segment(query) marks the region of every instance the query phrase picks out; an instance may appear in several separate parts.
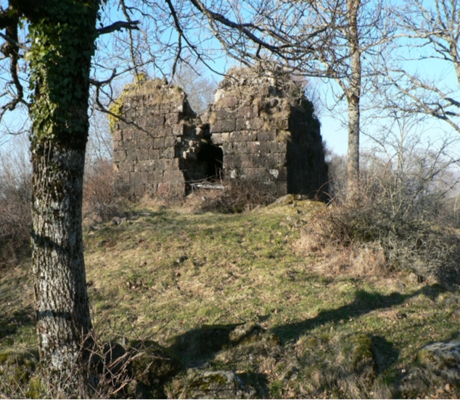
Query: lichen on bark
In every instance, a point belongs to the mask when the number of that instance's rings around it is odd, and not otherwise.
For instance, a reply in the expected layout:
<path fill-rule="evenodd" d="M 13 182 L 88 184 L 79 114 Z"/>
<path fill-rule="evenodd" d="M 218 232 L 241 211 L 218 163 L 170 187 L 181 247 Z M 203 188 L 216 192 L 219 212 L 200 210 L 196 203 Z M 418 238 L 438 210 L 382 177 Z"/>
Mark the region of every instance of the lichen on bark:
<path fill-rule="evenodd" d="M 35 281 L 34 286 L 37 305 L 37 325 L 41 357 L 46 366 L 54 394 L 69 397 L 85 396 L 85 384 L 82 371 L 85 357 L 84 340 L 91 327 L 83 251 L 81 224 L 82 191 L 85 151 L 89 127 L 88 114 L 89 80 L 91 61 L 97 36 L 96 25 L 100 0 L 45 0 L 34 6 L 34 17 L 29 20 L 29 39 L 32 46 L 26 55 L 30 69 L 31 108 L 30 113 L 32 124 L 31 143 L 33 170 L 33 266 Z"/>

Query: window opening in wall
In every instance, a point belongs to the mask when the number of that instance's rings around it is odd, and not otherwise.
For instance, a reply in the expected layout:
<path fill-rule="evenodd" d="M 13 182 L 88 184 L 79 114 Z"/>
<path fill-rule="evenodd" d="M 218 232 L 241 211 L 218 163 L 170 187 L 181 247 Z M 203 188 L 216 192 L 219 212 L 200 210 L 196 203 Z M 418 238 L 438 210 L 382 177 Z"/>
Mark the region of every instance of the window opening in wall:
<path fill-rule="evenodd" d="M 223 151 L 221 147 L 214 145 L 210 138 L 202 138 L 201 141 L 200 150 L 197 156 L 199 161 L 205 162 L 207 166 L 205 177 L 210 180 L 219 180 L 223 178 Z"/>

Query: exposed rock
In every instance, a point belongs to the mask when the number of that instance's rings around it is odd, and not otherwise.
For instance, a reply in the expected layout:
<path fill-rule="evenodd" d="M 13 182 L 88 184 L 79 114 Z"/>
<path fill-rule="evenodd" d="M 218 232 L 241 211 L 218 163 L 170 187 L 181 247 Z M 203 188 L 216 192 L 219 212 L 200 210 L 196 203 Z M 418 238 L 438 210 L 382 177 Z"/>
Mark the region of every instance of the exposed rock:
<path fill-rule="evenodd" d="M 154 341 L 130 341 L 128 350 L 130 353 L 132 360 L 131 364 L 133 381 L 128 388 L 129 394 L 137 398 L 165 398 L 163 387 L 167 380 L 173 377 L 180 370 L 180 361 L 168 350 Z"/>
<path fill-rule="evenodd" d="M 452 382 L 460 383 L 460 342 L 454 342 L 444 343 L 440 342 L 427 345 L 420 349 L 417 356 L 418 361 L 432 380 L 443 379 Z"/>
<path fill-rule="evenodd" d="M 447 343 L 440 342 L 427 345 L 423 347 L 418 351 L 416 363 L 401 381 L 401 393 L 405 398 L 420 397 L 430 397 L 438 390 L 446 390 L 449 392 L 453 389 L 458 394 L 458 389 L 460 385 L 460 342 L 455 341 Z"/>
<path fill-rule="evenodd" d="M 178 395 L 178 398 L 191 398 L 195 399 L 200 398 L 208 399 L 209 398 L 222 399 L 226 398 L 245 399 L 256 398 L 256 391 L 250 384 L 245 384 L 235 372 L 231 371 L 207 371 L 195 373 L 193 375 L 187 382 Z"/>

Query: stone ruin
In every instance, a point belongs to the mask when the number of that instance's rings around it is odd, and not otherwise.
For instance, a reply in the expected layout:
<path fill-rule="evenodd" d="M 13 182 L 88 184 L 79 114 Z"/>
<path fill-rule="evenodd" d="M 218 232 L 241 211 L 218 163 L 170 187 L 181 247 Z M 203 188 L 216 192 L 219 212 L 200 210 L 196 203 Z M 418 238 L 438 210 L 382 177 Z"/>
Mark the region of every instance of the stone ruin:
<path fill-rule="evenodd" d="M 251 181 L 255 186 L 279 196 L 290 193 L 307 195 L 311 197 L 324 198 L 327 188 L 328 175 L 320 130 L 320 124 L 314 113 L 313 105 L 304 96 L 298 85 L 285 77 L 254 69 L 233 68 L 224 78 L 215 94 L 215 100 L 204 115 L 197 116 L 188 103 L 186 94 L 179 87 L 168 85 L 165 79 L 149 80 L 126 86 L 122 94 L 112 106 L 112 112 L 122 118 L 110 120 L 113 137 L 113 157 L 116 174 L 115 188 L 117 193 L 132 198 L 140 198 L 147 194 L 153 197 L 183 197 L 204 182 L 219 182 L 224 178 Z"/>

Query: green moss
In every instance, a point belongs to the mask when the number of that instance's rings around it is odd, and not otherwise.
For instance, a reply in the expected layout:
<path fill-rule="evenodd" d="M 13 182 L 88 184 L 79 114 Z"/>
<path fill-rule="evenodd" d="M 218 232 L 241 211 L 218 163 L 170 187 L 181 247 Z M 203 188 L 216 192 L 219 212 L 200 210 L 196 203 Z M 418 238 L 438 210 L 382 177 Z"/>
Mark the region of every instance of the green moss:
<path fill-rule="evenodd" d="M 180 369 L 180 362 L 173 352 L 153 341 L 145 341 L 135 340 L 129 342 L 128 352 L 130 351 L 133 359 L 131 363 L 134 379 L 148 386 L 154 386 L 158 384 L 163 385 L 165 381 L 172 377 Z"/>
<path fill-rule="evenodd" d="M 369 362 L 373 362 L 372 341 L 369 336 L 364 334 L 359 334 L 361 335 L 356 335 L 353 339 L 353 343 L 352 350 L 350 355 L 350 359 L 352 364 L 354 368 L 360 368 L 361 365 Z"/>
<path fill-rule="evenodd" d="M 189 390 L 198 390 L 203 392 L 208 395 L 212 387 L 228 384 L 226 377 L 221 374 L 217 373 L 211 375 L 205 376 L 201 376 L 193 380 L 189 385 Z"/>
<path fill-rule="evenodd" d="M 29 380 L 28 385 L 28 389 L 26 393 L 26 397 L 28 398 L 35 399 L 39 399 L 44 398 L 45 392 L 46 392 L 42 382 L 42 380 L 40 376 L 34 376 Z"/>
<path fill-rule="evenodd" d="M 122 114 L 123 106 L 123 94 L 118 98 L 109 106 L 109 110 L 111 114 L 108 114 L 110 131 L 113 133 L 115 129 L 116 125 L 119 120 L 119 118 Z"/>

